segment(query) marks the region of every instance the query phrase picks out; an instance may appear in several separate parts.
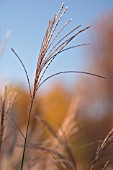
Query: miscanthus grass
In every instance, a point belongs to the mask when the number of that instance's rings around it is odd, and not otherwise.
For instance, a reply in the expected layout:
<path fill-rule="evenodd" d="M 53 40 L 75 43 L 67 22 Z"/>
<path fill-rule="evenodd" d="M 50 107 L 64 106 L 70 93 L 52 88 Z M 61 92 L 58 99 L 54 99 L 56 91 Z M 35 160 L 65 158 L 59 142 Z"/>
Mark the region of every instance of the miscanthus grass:
<path fill-rule="evenodd" d="M 9 129 L 9 120 L 10 120 L 12 116 L 11 117 L 10 110 L 11 110 L 16 96 L 16 92 L 14 92 L 10 93 L 6 85 L 5 86 L 5 87 L 2 93 L 4 94 L 0 96 L 0 169 L 4 168 L 2 167 L 4 160 L 3 158 L 4 154 L 4 147 L 3 145 L 4 143 L 9 137 L 10 136 L 14 133 L 15 129 L 10 127 Z"/>
<path fill-rule="evenodd" d="M 91 167 L 91 170 L 94 170 L 95 166 L 97 162 L 101 157 L 103 153 L 104 150 L 112 143 L 113 143 L 113 129 L 111 129 L 111 130 L 105 138 L 99 145 L 96 152 L 95 158 Z M 103 170 L 108 166 L 109 162 L 110 161 L 106 161 L 105 166 L 104 164 Z"/>
<path fill-rule="evenodd" d="M 21 167 L 21 170 L 23 170 L 26 153 L 26 148 L 31 147 L 37 148 L 46 152 L 50 153 L 54 159 L 54 161 L 60 169 L 77 169 L 76 162 L 72 152 L 69 146 L 66 137 L 67 139 L 67 135 L 65 129 L 65 128 L 71 119 L 73 119 L 73 117 L 71 114 L 69 117 L 63 125 L 62 129 L 57 132 L 43 119 L 38 116 L 36 117 L 37 121 L 42 122 L 49 130 L 52 134 L 56 141 L 60 143 L 65 149 L 66 154 L 67 152 L 68 158 L 68 159 L 61 154 L 62 153 L 55 152 L 55 148 L 49 148 L 45 147 L 47 143 L 42 146 L 30 144 L 28 140 L 29 136 L 29 130 L 33 105 L 36 95 L 36 94 L 39 89 L 41 85 L 49 79 L 60 74 L 69 73 L 79 73 L 91 75 L 98 77 L 105 78 L 101 76 L 91 73 L 80 71 L 62 71 L 54 74 L 44 79 L 45 80 L 42 79 L 48 69 L 55 58 L 61 53 L 67 50 L 69 50 L 73 48 L 85 45 L 89 45 L 87 44 L 79 44 L 76 46 L 68 46 L 72 40 L 76 38 L 76 36 L 77 36 L 86 30 L 90 28 L 90 26 L 80 29 L 81 25 L 75 27 L 62 37 L 62 35 L 61 34 L 71 21 L 72 19 L 67 20 L 62 26 L 57 33 L 56 30 L 63 18 L 68 9 L 69 8 L 64 6 L 63 2 L 59 10 L 49 22 L 48 25 L 41 47 L 37 63 L 36 71 L 35 75 L 33 91 L 31 89 L 31 85 L 29 77 L 25 66 L 23 62 L 19 56 L 15 51 L 16 50 L 12 49 L 15 55 L 19 60 L 25 72 L 29 87 L 29 92 L 31 100 L 28 116 L 27 125 L 25 135 L 22 134 L 23 138 L 24 138 L 23 151 Z M 21 133 L 22 133 L 18 126 L 17 127 Z M 56 39 L 60 36 L 60 40 Z M 63 165 L 61 163 L 62 161 Z"/>
<path fill-rule="evenodd" d="M 0 96 L 0 105 L 1 103 L 0 110 L 1 108 L 0 115 L 0 151 L 1 153 L 2 145 L 2 144 L 7 138 L 8 137 L 7 134 L 5 134 L 7 123 L 8 117 L 12 117 L 9 115 L 8 115 L 10 111 L 10 110 L 12 107 L 16 96 L 16 92 L 11 94 L 9 94 L 7 87 L 6 85 L 5 87 L 3 96 Z"/>

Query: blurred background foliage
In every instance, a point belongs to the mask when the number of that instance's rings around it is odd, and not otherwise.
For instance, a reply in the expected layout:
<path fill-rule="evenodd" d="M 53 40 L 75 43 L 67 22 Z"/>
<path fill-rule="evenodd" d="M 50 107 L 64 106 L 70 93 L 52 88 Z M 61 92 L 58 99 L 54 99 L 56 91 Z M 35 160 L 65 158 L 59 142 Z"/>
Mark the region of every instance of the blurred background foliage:
<path fill-rule="evenodd" d="M 73 136 L 71 142 L 73 151 L 80 169 L 89 169 L 95 156 L 96 150 L 101 140 L 104 139 L 113 126 L 113 14 L 108 14 L 95 23 L 94 34 L 92 37 L 91 42 L 93 42 L 91 46 L 89 46 L 89 51 L 87 51 L 88 56 L 87 58 L 88 64 L 88 68 L 94 73 L 99 73 L 107 78 L 104 80 L 94 77 L 83 76 L 75 85 L 74 89 L 67 89 L 64 84 L 60 81 L 52 86 L 46 91 L 42 92 L 37 95 L 33 109 L 32 115 L 31 126 L 31 140 L 37 140 L 40 132 L 40 139 L 43 140 L 50 135 L 45 128 L 45 134 L 41 134 L 42 125 L 35 120 L 35 115 L 39 115 L 49 122 L 56 129 L 60 127 L 67 113 L 73 98 L 76 100 L 79 95 L 80 99 L 79 104 L 76 113 L 76 119 L 77 125 L 79 129 L 77 133 Z M 17 92 L 17 94 L 12 110 L 13 115 L 19 127 L 24 133 L 24 129 L 26 124 L 28 113 L 30 100 L 28 91 L 21 86 L 17 86 L 13 83 L 9 88 L 10 89 Z M 113 161 L 113 144 L 107 148 L 101 158 L 101 159 L 97 165 L 97 167 L 101 167 L 109 159 L 112 165 Z M 3 144 L 7 143 L 8 139 Z M 13 137 L 11 135 L 9 138 Z"/>

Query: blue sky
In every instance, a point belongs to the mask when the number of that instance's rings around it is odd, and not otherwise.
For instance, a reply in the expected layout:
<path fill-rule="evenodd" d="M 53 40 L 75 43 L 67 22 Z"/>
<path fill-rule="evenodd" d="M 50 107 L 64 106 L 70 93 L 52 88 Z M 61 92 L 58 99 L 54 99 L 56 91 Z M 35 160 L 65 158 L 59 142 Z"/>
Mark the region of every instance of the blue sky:
<path fill-rule="evenodd" d="M 25 0 L 21 1 L 13 0 L 7 1 L 9 0 L 0 0 L 0 45 L 1 47 L 5 34 L 10 31 L 10 37 L 7 43 L 6 48 L 3 54 L 0 58 L 0 84 L 4 78 L 4 77 L 8 79 L 8 82 L 13 82 L 17 84 L 22 84 L 26 85 L 26 78 L 22 68 L 20 64 L 17 59 L 12 52 L 11 49 L 12 48 L 16 51 L 23 61 L 28 71 L 31 82 L 33 82 L 34 75 L 39 52 L 43 37 L 48 24 L 48 22 L 59 9 L 63 1 L 59 0 Z M 65 30 L 64 33 L 68 32 L 72 28 L 82 23 L 82 28 L 88 25 L 93 26 L 91 28 L 77 37 L 70 45 L 76 45 L 82 43 L 92 43 L 91 37 L 92 37 L 96 21 L 100 18 L 105 15 L 109 12 L 113 12 L 113 0 L 97 0 L 93 1 L 89 0 L 65 0 L 65 6 L 69 5 L 68 6 L 68 10 L 63 19 L 60 26 L 64 24 L 67 19 L 73 18 L 71 22 Z M 87 71 L 86 66 L 87 61 L 84 59 L 88 55 L 87 51 L 89 47 L 80 47 L 70 51 L 63 53 L 65 54 L 59 55 L 56 59 L 52 64 L 46 75 L 47 76 L 58 71 L 71 70 L 78 70 Z M 80 76 L 74 75 L 67 75 L 61 76 L 61 80 L 65 83 L 70 84 L 75 80 L 79 80 Z M 57 80 L 54 78 L 53 82 Z M 52 81 L 47 82 L 51 83 Z"/>

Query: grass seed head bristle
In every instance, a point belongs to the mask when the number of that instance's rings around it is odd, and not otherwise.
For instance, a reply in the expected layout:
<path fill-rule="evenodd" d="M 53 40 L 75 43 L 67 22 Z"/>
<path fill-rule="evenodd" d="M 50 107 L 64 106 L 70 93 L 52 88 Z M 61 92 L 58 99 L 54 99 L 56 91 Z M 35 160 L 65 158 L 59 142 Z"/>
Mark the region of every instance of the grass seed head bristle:
<path fill-rule="evenodd" d="M 102 169 L 103 170 L 104 170 L 108 167 L 109 163 L 109 161 L 107 161 Z"/>
<path fill-rule="evenodd" d="M 45 58 L 45 63 L 44 64 L 46 64 L 49 61 L 50 58 L 54 53 L 60 49 L 61 45 L 63 45 L 64 44 L 64 42 L 62 44 L 60 44 L 67 36 L 70 35 L 71 33 L 74 32 L 75 30 L 78 29 L 81 25 L 80 25 L 76 27 L 68 33 L 56 43 L 50 51 L 46 58 Z M 59 47 L 58 44 L 60 44 Z M 57 47 L 58 46 L 58 47 Z M 56 47 L 57 47 L 57 48 Z M 56 48 L 56 49 L 55 48 Z M 54 51 L 53 51 L 54 50 Z"/>
<path fill-rule="evenodd" d="M 55 31 L 59 23 L 66 12 L 68 8 L 69 7 L 66 7 L 61 15 L 55 25 L 51 33 L 52 36 Z"/>
<path fill-rule="evenodd" d="M 101 156 L 103 152 L 113 141 L 113 128 L 108 134 L 106 137 L 98 147 L 97 150 L 95 158 L 91 167 L 91 170 L 93 170 L 97 161 L 98 161 Z"/>
<path fill-rule="evenodd" d="M 64 7 L 64 3 L 63 2 L 59 10 L 56 15 L 56 20 L 58 16 L 61 12 Z"/>
<path fill-rule="evenodd" d="M 58 40 L 58 44 L 57 42 L 56 44 L 49 53 L 45 59 L 42 67 L 44 67 L 47 63 L 47 65 L 40 78 L 39 81 L 38 85 L 40 85 L 40 83 L 46 71 L 54 59 L 59 53 L 63 52 L 63 50 L 70 42 L 71 41 L 76 37 L 74 36 L 76 36 L 87 29 L 91 27 L 89 26 L 79 31 L 71 37 L 66 40 L 62 43 L 61 42 L 69 35 L 74 31 L 80 27 L 82 25 L 80 25 L 76 27 L 62 38 L 59 42 Z M 60 43 L 61 43 L 54 51 L 52 50 Z M 71 50 L 71 47 L 70 48 Z"/>
<path fill-rule="evenodd" d="M 52 41 L 51 40 L 50 44 L 48 48 L 50 48 L 50 47 L 58 36 L 69 23 L 72 19 L 72 18 L 68 20 L 62 27 L 54 37 Z M 46 56 L 45 61 L 47 58 Z M 49 53 L 50 53 L 50 52 L 49 51 Z"/>
<path fill-rule="evenodd" d="M 62 41 L 77 29 L 82 25 L 80 25 L 78 26 L 73 29 L 62 38 L 50 49 L 51 46 L 58 36 L 68 24 L 71 20 L 70 18 L 66 23 L 65 23 L 54 37 L 53 36 L 54 33 L 59 24 L 61 20 L 65 14 L 68 8 L 68 7 L 65 8 L 61 15 L 60 14 L 64 7 L 64 3 L 63 3 L 58 12 L 51 21 L 49 21 L 48 27 L 43 40 L 40 52 L 35 75 L 34 85 L 33 96 L 35 96 L 37 89 L 38 91 L 39 85 L 46 71 L 54 59 L 62 50 L 63 53 L 63 50 L 70 42 L 71 41 L 79 34 L 89 28 L 89 26 L 83 29 L 82 29 L 73 35 L 68 38 L 64 42 Z M 47 53 L 49 49 L 49 53 L 47 55 Z M 58 17 L 58 21 L 57 19 Z M 51 38 L 53 37 L 53 39 Z M 70 48 L 71 50 L 71 47 Z"/>

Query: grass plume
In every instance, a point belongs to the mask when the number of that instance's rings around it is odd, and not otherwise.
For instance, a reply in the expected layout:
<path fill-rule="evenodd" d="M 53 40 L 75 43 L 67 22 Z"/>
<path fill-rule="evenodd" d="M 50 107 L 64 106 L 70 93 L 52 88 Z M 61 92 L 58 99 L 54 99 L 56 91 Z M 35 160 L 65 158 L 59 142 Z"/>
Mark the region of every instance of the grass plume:
<path fill-rule="evenodd" d="M 113 141 L 113 128 L 108 134 L 106 137 L 98 147 L 96 153 L 95 158 L 91 167 L 91 170 L 93 170 L 95 166 L 95 165 L 100 158 L 103 152 Z M 104 167 L 105 167 L 106 167 L 108 163 L 106 163 Z M 104 168 L 104 169 L 105 169 L 106 168 Z"/>
<path fill-rule="evenodd" d="M 26 153 L 26 148 L 31 146 L 34 147 L 34 145 L 29 145 L 28 134 L 29 136 L 29 129 L 31 118 L 32 111 L 35 98 L 36 94 L 38 90 L 42 85 L 45 82 L 49 79 L 58 75 L 68 73 L 77 73 L 90 75 L 105 79 L 105 77 L 101 76 L 100 75 L 82 71 L 62 71 L 51 75 L 43 80 L 43 78 L 47 70 L 55 58 L 61 53 L 71 49 L 85 45 L 90 45 L 88 44 L 82 44 L 70 46 L 68 46 L 72 40 L 76 38 L 76 36 L 77 36 L 86 30 L 90 28 L 90 26 L 80 29 L 81 25 L 76 26 L 62 37 L 61 38 L 61 34 L 71 21 L 72 19 L 67 20 L 59 30 L 57 33 L 56 30 L 61 22 L 67 11 L 68 7 L 64 8 L 64 4 L 63 2 L 59 10 L 49 22 L 48 25 L 44 38 L 42 42 L 36 68 L 35 76 L 34 81 L 33 92 L 31 89 L 31 85 L 27 70 L 21 59 L 14 49 L 11 49 L 16 56 L 20 62 L 25 72 L 29 87 L 29 91 L 31 99 L 30 106 L 28 114 L 27 126 L 26 127 L 25 135 L 24 136 L 22 132 L 18 126 L 14 120 L 14 122 L 17 128 L 20 132 L 24 139 L 23 150 L 22 157 L 21 170 L 23 170 L 25 157 Z M 76 162 L 73 155 L 67 140 L 66 127 L 69 126 L 69 120 L 73 119 L 73 117 L 71 114 L 72 118 L 68 116 L 68 118 L 61 129 L 57 133 L 46 121 L 39 117 L 35 117 L 39 120 L 37 121 L 43 122 L 52 134 L 54 138 L 54 143 L 56 142 L 57 144 L 54 146 L 58 146 L 58 142 L 62 145 L 65 146 L 65 151 L 68 155 L 68 159 L 64 157 L 62 158 L 64 159 L 59 158 L 59 161 L 55 159 L 56 155 L 52 151 L 52 155 L 54 158 L 55 163 L 56 162 L 60 169 L 64 168 L 60 162 L 63 162 L 63 164 L 67 165 L 69 170 L 70 165 L 69 165 L 71 161 L 71 167 L 75 168 L 76 170 Z M 38 146 L 38 149 L 47 150 L 50 154 L 50 150 L 55 149 L 54 147 L 52 148 L 47 149 L 46 147 Z M 76 128 L 77 127 L 73 128 L 73 132 L 75 132 Z M 60 36 L 60 40 L 56 39 Z M 45 146 L 49 142 L 46 142 Z"/>

